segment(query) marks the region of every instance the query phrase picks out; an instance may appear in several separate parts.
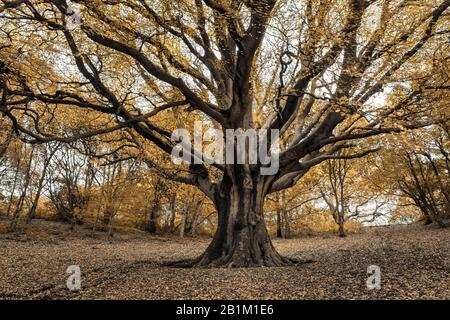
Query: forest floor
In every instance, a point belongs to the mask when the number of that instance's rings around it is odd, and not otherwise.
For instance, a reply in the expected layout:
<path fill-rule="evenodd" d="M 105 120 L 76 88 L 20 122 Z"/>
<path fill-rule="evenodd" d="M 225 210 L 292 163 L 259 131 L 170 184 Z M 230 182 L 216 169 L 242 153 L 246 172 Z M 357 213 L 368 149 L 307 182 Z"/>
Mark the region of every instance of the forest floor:
<path fill-rule="evenodd" d="M 201 253 L 209 243 L 209 239 L 182 239 L 150 236 L 136 232 L 120 232 L 109 242 L 101 232 L 93 233 L 86 228 L 80 227 L 74 232 L 67 231 L 67 226 L 57 223 L 36 220 L 25 234 L 0 234 L 0 299 L 450 299 L 450 229 L 439 229 L 433 225 L 425 226 L 419 225 L 366 228 L 360 233 L 341 238 L 331 235 L 285 240 L 275 240 L 274 244 L 282 255 L 303 259 L 314 259 L 315 263 L 283 268 L 226 269 L 222 268 L 198 269 L 187 269 L 163 267 L 161 262 L 195 257 Z M 69 265 L 79 265 L 82 273 L 82 290 L 75 292 L 69 291 L 65 285 L 69 275 L 65 273 Z M 368 265 L 378 265 L 381 269 L 381 290 L 368 290 L 366 285 Z"/>

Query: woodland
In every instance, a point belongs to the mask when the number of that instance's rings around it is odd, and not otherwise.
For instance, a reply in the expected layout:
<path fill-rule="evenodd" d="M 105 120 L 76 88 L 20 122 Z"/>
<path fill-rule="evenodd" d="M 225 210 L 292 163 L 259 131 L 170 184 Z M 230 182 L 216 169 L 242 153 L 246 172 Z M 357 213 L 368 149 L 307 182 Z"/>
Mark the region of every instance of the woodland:
<path fill-rule="evenodd" d="M 381 234 L 396 239 L 411 231 L 406 246 L 396 248 L 406 260 L 429 253 L 448 279 L 448 252 L 450 216 L 450 61 L 450 0 L 153 0 L 0 0 L 0 249 L 3 268 L 14 268 L 13 247 L 24 242 L 51 244 L 57 235 L 89 250 L 87 240 L 126 246 L 129 235 L 138 235 L 147 248 L 166 267 L 183 267 L 195 272 L 202 268 L 244 268 L 264 267 L 305 268 L 313 273 L 316 263 L 329 259 L 311 251 L 315 243 L 336 259 L 342 247 L 364 246 Z M 279 155 L 279 170 L 270 176 L 259 173 L 267 164 L 250 162 L 248 155 L 243 163 L 174 163 L 171 153 L 178 142 L 172 132 L 181 128 L 193 134 L 195 122 L 220 131 L 256 129 L 268 151 Z M 0 277 L 0 293 L 9 298 L 8 280 Z M 147 256 L 140 244 L 126 249 Z M 185 253 L 170 255 L 170 248 L 176 246 Z M 193 158 L 201 152 L 192 147 L 188 156 Z M 151 246 L 165 243 L 169 246 L 158 251 Z M 274 131 L 279 132 L 276 148 L 272 138 Z M 441 294 L 448 299 L 448 285 Z M 354 257 L 365 258 L 359 250 Z"/>

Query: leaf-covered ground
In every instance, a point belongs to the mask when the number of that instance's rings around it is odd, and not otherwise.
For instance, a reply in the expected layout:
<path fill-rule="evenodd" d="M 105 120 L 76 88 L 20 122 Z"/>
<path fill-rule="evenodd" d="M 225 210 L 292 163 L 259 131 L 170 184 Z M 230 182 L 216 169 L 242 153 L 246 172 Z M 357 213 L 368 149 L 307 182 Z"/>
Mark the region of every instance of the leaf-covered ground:
<path fill-rule="evenodd" d="M 82 228 L 73 233 L 68 232 L 65 226 L 55 223 L 36 221 L 27 235 L 0 235 L 0 299 L 229 299 L 438 299 L 450 299 L 450 229 L 439 229 L 434 226 L 400 226 L 368 229 L 343 239 L 332 236 L 275 241 L 275 246 L 283 255 L 304 259 L 314 259 L 315 263 L 292 267 L 278 268 L 224 269 L 186 269 L 162 267 L 159 262 L 195 257 L 204 250 L 209 240 L 151 237 L 137 232 L 117 235 L 110 241 L 106 241 L 104 234 L 91 232 Z M 72 292 L 66 288 L 66 270 L 69 265 L 79 265 L 82 272 L 82 291 Z M 366 286 L 368 265 L 379 265 L 382 272 L 380 290 L 368 290 Z"/>

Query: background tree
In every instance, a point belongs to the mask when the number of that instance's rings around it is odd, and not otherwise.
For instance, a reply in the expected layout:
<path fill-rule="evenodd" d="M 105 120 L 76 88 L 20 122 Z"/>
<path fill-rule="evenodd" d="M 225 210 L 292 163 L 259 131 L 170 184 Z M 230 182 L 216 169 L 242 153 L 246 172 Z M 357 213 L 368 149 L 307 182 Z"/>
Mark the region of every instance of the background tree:
<path fill-rule="evenodd" d="M 356 220 L 360 222 L 373 222 L 383 214 L 383 207 L 388 202 L 386 198 L 384 199 L 373 190 L 370 185 L 370 181 L 363 177 L 370 175 L 369 169 L 362 167 L 368 163 L 361 161 L 342 159 L 334 159 L 327 162 L 324 167 L 325 175 L 321 186 L 319 186 L 321 196 L 328 207 L 334 220 L 338 226 L 338 234 L 341 238 L 346 236 L 345 227 L 345 223 L 350 220 Z M 361 165 L 358 169 L 357 165 Z"/>
<path fill-rule="evenodd" d="M 441 228 L 445 226 L 444 219 L 448 218 L 448 188 L 449 182 L 448 151 L 448 134 L 445 129 L 438 126 L 434 126 L 423 130 L 419 130 L 412 132 L 407 132 L 401 135 L 386 140 L 386 150 L 371 163 L 379 172 L 379 177 L 373 176 L 374 184 L 379 184 L 378 190 L 393 196 L 397 205 L 404 206 L 410 211 L 414 212 L 411 207 L 418 208 L 426 224 L 436 222 Z"/>

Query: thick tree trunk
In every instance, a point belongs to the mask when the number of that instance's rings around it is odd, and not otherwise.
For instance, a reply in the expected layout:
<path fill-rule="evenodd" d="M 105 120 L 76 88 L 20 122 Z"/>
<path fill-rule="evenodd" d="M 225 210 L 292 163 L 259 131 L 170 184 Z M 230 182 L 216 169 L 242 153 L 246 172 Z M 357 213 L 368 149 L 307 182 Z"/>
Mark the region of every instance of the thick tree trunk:
<path fill-rule="evenodd" d="M 256 178 L 251 182 L 245 182 L 246 179 L 236 179 L 234 184 L 229 179 L 225 178 L 216 194 L 214 202 L 218 212 L 218 227 L 212 242 L 204 253 L 197 259 L 193 263 L 194 266 L 214 266 L 237 267 L 256 267 L 265 266 L 269 267 L 290 265 L 298 261 L 285 258 L 279 255 L 275 249 L 270 238 L 263 219 L 263 205 L 265 192 L 263 183 Z"/>
<path fill-rule="evenodd" d="M 230 268 L 249 267 L 279 267 L 314 262 L 310 260 L 300 260 L 283 257 L 277 252 L 272 243 L 264 221 L 263 210 L 264 200 L 270 188 L 266 178 L 260 175 L 260 171 L 247 165 L 227 166 L 226 171 L 220 183 L 215 186 L 210 195 L 218 214 L 217 229 L 212 241 L 204 253 L 195 259 L 178 262 L 169 262 L 164 265 L 183 267 L 226 267 Z M 182 222 L 181 229 L 184 227 Z"/>

